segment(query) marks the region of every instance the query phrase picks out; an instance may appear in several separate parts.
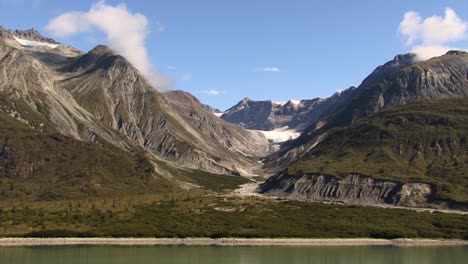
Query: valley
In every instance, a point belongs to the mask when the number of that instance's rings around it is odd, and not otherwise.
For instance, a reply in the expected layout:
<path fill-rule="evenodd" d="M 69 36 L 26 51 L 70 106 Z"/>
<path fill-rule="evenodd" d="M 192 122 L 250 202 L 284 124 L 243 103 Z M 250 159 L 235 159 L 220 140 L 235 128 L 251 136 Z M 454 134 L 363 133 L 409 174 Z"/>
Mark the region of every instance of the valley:
<path fill-rule="evenodd" d="M 413 54 L 397 55 L 394 59 L 379 66 L 357 87 L 352 86 L 327 98 L 292 100 L 285 102 L 255 101 L 246 97 L 224 112 L 205 105 L 190 93 L 178 90 L 159 91 L 124 56 L 101 44 L 86 53 L 43 36 L 35 30 L 17 31 L 0 28 L 0 236 L 24 237 L 264 237 L 351 238 L 360 237 L 383 238 L 468 238 L 468 143 L 468 52 L 451 51 L 442 56 L 419 62 Z"/>

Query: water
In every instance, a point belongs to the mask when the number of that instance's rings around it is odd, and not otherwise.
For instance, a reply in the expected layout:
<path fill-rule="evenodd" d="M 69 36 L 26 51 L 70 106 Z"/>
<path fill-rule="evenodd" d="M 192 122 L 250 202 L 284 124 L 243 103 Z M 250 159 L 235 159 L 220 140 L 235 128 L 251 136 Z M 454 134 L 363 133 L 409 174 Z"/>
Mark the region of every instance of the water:
<path fill-rule="evenodd" d="M 57 246 L 55 247 L 0 247 L 0 264 L 27 264 L 48 264 L 53 263 L 82 264 L 130 263 L 187 264 L 193 263 L 208 264 L 256 264 L 260 263 L 277 264 L 303 264 L 307 263 L 322 264 L 352 264 L 356 263 L 363 264 L 419 264 L 468 263 L 468 246 L 438 247 L 403 247 L 381 246 L 293 247 L 280 246 L 268 247 L 224 247 L 180 246 L 131 247 L 113 246 Z"/>

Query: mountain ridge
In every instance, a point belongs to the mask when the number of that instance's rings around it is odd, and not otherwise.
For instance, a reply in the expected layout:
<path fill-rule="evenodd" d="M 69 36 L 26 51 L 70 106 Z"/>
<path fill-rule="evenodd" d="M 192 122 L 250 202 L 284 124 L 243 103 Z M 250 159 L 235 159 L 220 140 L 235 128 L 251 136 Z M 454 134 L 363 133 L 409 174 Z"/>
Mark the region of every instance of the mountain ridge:
<path fill-rule="evenodd" d="M 278 168 L 296 160 L 304 155 L 322 141 L 333 128 L 350 124 L 356 120 L 362 118 L 379 111 L 383 108 L 423 99 L 432 99 L 452 97 L 465 97 L 468 93 L 468 79 L 465 75 L 468 62 L 468 53 L 461 51 L 456 55 L 452 53 L 414 64 L 409 66 L 388 71 L 386 77 L 368 87 L 364 85 L 360 85 L 352 96 L 337 113 L 312 123 L 297 139 L 286 143 L 281 150 L 267 158 L 265 167 Z M 373 71 L 370 76 L 377 72 Z M 448 78 L 445 76 L 453 76 Z"/>

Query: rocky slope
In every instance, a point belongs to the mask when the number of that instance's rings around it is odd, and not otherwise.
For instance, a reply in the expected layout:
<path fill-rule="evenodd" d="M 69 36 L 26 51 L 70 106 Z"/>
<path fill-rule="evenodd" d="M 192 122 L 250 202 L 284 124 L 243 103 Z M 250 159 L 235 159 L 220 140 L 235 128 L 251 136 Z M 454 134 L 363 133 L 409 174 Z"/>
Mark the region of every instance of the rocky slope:
<path fill-rule="evenodd" d="M 14 116 L 35 128 L 40 129 L 41 123 L 34 119 L 29 117 L 32 111 L 37 113 L 47 120 L 61 133 L 78 139 L 92 141 L 98 137 L 121 146 L 126 147 L 125 143 L 120 144 L 114 132 L 109 129 L 103 128 L 99 121 L 95 120 L 91 114 L 79 106 L 71 94 L 56 82 L 56 74 L 38 60 L 22 50 L 11 46 L 0 40 L 0 93 L 5 99 L 5 103 L 3 106 L 3 111 Z"/>
<path fill-rule="evenodd" d="M 242 127 L 235 125 L 218 118 L 209 108 L 203 107 L 199 107 L 202 105 L 199 100 L 192 95 L 183 91 L 178 90 L 176 91 L 168 91 L 163 93 L 168 102 L 171 106 L 174 112 L 178 113 L 191 127 L 196 127 L 198 132 L 205 136 L 210 138 L 215 142 L 219 143 L 223 148 L 227 148 L 234 152 L 238 152 L 243 153 L 243 156 L 257 157 L 261 157 L 268 153 L 267 147 L 264 136 L 258 132 L 243 129 Z"/>
<path fill-rule="evenodd" d="M 255 160 L 245 157 L 246 155 L 265 154 L 267 150 L 267 142 L 263 137 L 234 126 L 219 125 L 219 119 L 210 112 L 197 100 L 190 96 L 165 96 L 153 88 L 126 59 L 104 46 L 99 46 L 60 69 L 63 77 L 59 83 L 70 92 L 82 107 L 86 109 L 102 122 L 108 126 L 118 131 L 139 145 L 165 160 L 182 164 L 186 167 L 204 170 L 222 174 L 241 174 L 247 176 L 252 175 L 257 164 Z M 219 136 L 223 129 L 223 139 Z"/>
<path fill-rule="evenodd" d="M 179 108 L 150 85 L 126 59 L 105 46 L 98 46 L 86 54 L 43 37 L 34 30 L 24 31 L 13 31 L 0 28 L 0 93 L 5 100 L 2 111 L 41 131 L 48 126 L 66 136 L 103 145 L 109 143 L 125 151 L 138 147 L 142 147 L 156 158 L 177 166 L 223 174 L 252 176 L 259 164 L 252 156 L 263 156 L 268 150 L 268 142 L 261 134 L 249 132 L 220 120 L 206 109 L 198 100 L 187 96 L 182 98 L 190 101 L 190 108 Z M 31 118 L 32 114 L 41 116 L 47 123 Z M 198 113 L 195 119 L 192 113 Z"/>

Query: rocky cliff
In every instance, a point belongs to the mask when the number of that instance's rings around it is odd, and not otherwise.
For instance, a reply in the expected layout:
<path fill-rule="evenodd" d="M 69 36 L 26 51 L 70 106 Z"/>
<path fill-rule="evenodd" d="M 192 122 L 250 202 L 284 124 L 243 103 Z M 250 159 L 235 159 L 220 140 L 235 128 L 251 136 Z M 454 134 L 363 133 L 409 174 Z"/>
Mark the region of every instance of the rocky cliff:
<path fill-rule="evenodd" d="M 289 175 L 287 171 L 285 171 L 269 179 L 260 187 L 260 192 L 269 195 L 301 200 L 316 201 L 337 202 L 366 205 L 390 205 L 410 207 L 422 207 L 427 206 L 431 199 L 433 191 L 430 185 L 426 183 L 401 183 L 393 181 L 375 179 L 361 174 L 349 174 L 340 178 L 334 176 L 317 174 L 302 174 L 293 176 Z"/>

